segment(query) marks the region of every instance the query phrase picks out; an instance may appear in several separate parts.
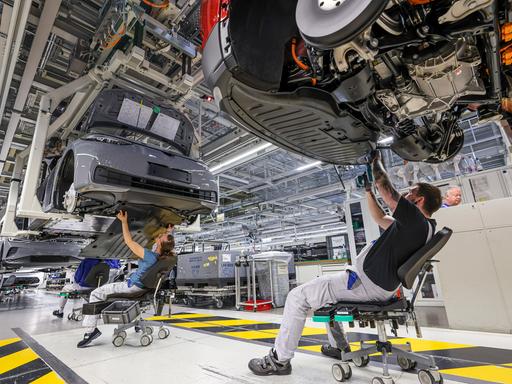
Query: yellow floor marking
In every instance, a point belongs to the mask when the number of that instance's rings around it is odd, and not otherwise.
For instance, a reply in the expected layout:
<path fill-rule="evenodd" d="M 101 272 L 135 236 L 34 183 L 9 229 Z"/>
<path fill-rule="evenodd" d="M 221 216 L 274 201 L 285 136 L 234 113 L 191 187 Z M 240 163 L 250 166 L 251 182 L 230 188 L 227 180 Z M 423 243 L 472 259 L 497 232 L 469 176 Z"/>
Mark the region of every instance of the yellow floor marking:
<path fill-rule="evenodd" d="M 321 345 L 315 345 L 311 346 L 300 346 L 299 349 L 311 351 L 321 353 Z"/>
<path fill-rule="evenodd" d="M 11 339 L 0 340 L 0 347 L 17 342 L 21 340 L 20 338 L 9 338 Z"/>
<path fill-rule="evenodd" d="M 45 375 L 31 382 L 31 384 L 65 384 L 65 381 L 60 378 L 56 373 L 52 371 Z"/>
<path fill-rule="evenodd" d="M 197 318 L 210 317 L 214 315 L 208 314 L 199 314 L 196 313 L 192 314 L 181 314 L 171 315 L 171 317 L 167 316 L 154 316 L 146 319 L 148 320 L 152 320 L 156 321 L 163 320 L 184 319 L 193 319 Z"/>
<path fill-rule="evenodd" d="M 413 352 L 418 352 L 434 350 L 441 350 L 461 348 L 466 348 L 475 347 L 472 345 L 460 344 L 429 340 L 409 338 L 403 338 L 399 339 L 389 339 L 392 343 L 400 345 L 409 342 L 411 343 L 411 347 Z"/>
<path fill-rule="evenodd" d="M 223 332 L 219 333 L 219 334 L 237 338 L 248 339 L 263 339 L 276 337 L 280 329 L 267 329 L 269 330 L 251 331 L 243 331 Z M 303 331 L 302 336 L 306 336 L 326 334 L 326 331 L 318 328 L 305 327 Z"/>
<path fill-rule="evenodd" d="M 27 348 L 20 351 L 5 356 L 0 358 L 0 374 L 7 372 L 20 366 L 28 363 L 38 358 L 38 356 L 31 349 Z"/>
<path fill-rule="evenodd" d="M 403 338 L 405 339 L 390 339 L 391 343 L 398 345 L 402 345 L 409 341 L 411 344 L 412 350 L 416 352 L 435 350 L 451 349 L 456 348 L 462 348 L 473 347 L 468 345 L 440 342 L 427 340 L 415 339 Z M 317 352 L 321 352 L 321 345 L 314 345 L 312 346 L 308 346 L 298 347 L 301 349 Z M 352 351 L 356 351 L 360 349 L 360 342 L 351 342 L 350 345 Z M 375 341 L 366 341 L 367 344 L 375 343 Z M 375 356 L 380 355 L 380 353 L 376 353 L 369 356 Z"/>
<path fill-rule="evenodd" d="M 309 327 L 305 327 L 302 334 L 304 336 L 316 335 L 320 335 L 327 334 L 325 328 L 319 328 Z"/>
<path fill-rule="evenodd" d="M 175 326 L 189 328 L 205 328 L 209 327 L 228 326 L 239 326 L 257 324 L 263 324 L 264 322 L 255 321 L 251 320 L 235 319 L 231 319 L 229 320 L 218 320 L 214 321 L 196 322 L 192 322 L 176 323 L 172 325 Z"/>
<path fill-rule="evenodd" d="M 490 381 L 496 383 L 503 383 L 512 384 L 512 369 L 508 368 L 490 365 L 486 366 L 478 366 L 461 368 L 457 368 L 440 370 L 441 373 L 444 373 L 468 378 L 475 379 Z"/>
<path fill-rule="evenodd" d="M 411 347 L 413 352 L 420 352 L 434 350 L 441 350 L 461 348 L 468 348 L 475 347 L 472 345 L 459 344 L 444 342 L 436 341 L 420 339 L 408 338 L 402 338 L 398 339 L 388 339 L 392 344 L 399 345 L 403 345 L 410 341 Z M 358 348 L 352 350 L 360 350 L 360 345 L 358 341 L 353 343 L 349 343 L 353 346 Z M 364 343 L 370 344 L 375 343 L 375 340 L 369 340 Z"/>
<path fill-rule="evenodd" d="M 225 332 L 221 332 L 217 334 L 222 335 L 223 335 L 235 338 L 247 339 L 251 340 L 262 339 L 274 338 L 277 334 L 269 331 L 274 331 L 272 330 L 263 330 L 261 331 L 243 331 Z"/>
<path fill-rule="evenodd" d="M 321 346 L 323 345 L 319 344 L 321 345 L 303 346 L 299 347 L 299 349 L 301 349 L 316 352 L 321 353 Z M 356 351 L 360 349 L 360 344 L 357 342 L 352 342 L 350 343 L 351 349 L 352 351 Z M 372 357 L 374 354 L 371 355 Z M 379 355 L 377 354 L 375 354 L 375 355 Z"/>

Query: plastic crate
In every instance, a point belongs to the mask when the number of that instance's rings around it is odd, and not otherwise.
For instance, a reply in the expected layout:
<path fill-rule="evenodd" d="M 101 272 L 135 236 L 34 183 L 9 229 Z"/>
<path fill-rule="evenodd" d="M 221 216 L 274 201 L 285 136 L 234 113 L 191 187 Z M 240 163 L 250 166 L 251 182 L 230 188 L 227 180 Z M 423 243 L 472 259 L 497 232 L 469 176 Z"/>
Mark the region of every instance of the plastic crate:
<path fill-rule="evenodd" d="M 104 301 L 99 301 L 101 302 L 86 303 L 83 305 L 83 309 L 82 310 L 83 315 L 97 315 L 101 314 L 102 310 L 109 306 L 112 302 Z"/>
<path fill-rule="evenodd" d="M 130 323 L 137 318 L 140 313 L 139 303 L 135 301 L 115 301 L 102 311 L 102 317 L 105 324 L 126 324 Z"/>

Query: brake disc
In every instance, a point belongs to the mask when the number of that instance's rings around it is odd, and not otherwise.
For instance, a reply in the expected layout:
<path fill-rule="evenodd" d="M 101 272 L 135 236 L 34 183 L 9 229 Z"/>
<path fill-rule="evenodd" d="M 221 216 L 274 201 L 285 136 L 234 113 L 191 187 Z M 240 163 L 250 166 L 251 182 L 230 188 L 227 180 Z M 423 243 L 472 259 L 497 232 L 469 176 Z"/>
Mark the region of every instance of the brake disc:
<path fill-rule="evenodd" d="M 388 2 L 387 0 L 298 0 L 296 11 L 296 22 L 302 36 L 307 43 L 313 46 L 323 49 L 331 49 L 350 41 L 367 29 L 381 14 Z"/>

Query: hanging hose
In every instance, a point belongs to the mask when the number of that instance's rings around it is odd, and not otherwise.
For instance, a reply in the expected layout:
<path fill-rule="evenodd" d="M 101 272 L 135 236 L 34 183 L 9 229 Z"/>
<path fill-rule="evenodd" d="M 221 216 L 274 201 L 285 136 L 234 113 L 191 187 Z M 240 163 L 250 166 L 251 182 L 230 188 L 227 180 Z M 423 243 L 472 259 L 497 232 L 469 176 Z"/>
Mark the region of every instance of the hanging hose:
<path fill-rule="evenodd" d="M 143 3 L 151 7 L 160 9 L 168 7 L 170 2 L 167 0 L 160 4 L 153 3 L 152 1 L 148 0 L 143 0 Z"/>

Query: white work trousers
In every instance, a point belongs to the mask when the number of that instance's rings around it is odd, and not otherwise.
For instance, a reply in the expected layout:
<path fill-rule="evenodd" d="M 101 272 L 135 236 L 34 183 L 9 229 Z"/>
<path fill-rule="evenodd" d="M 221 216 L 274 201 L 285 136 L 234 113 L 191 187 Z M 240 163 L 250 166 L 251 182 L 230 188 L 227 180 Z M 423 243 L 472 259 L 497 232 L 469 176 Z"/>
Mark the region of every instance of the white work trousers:
<path fill-rule="evenodd" d="M 89 303 L 92 303 L 106 300 L 108 296 L 116 294 L 125 293 L 136 293 L 141 292 L 146 290 L 133 285 L 129 288 L 127 282 L 115 282 L 117 283 L 106 284 L 96 289 L 92 292 L 90 296 Z M 92 332 L 96 328 L 99 317 L 99 315 L 86 315 L 84 317 L 82 325 L 88 328 L 88 332 Z"/>
<path fill-rule="evenodd" d="M 74 282 L 66 284 L 62 289 L 60 293 L 68 293 L 75 292 L 88 291 L 92 289 L 89 287 L 84 287 L 80 285 L 74 281 L 74 274 L 71 280 Z M 66 296 L 61 296 L 59 303 L 59 308 L 62 313 L 67 303 L 68 299 Z M 118 269 L 111 269 L 109 272 L 109 282 L 112 282 L 117 275 L 119 271 Z M 75 300 L 74 307 L 73 305 L 73 310 L 82 306 L 84 299 Z"/>
<path fill-rule="evenodd" d="M 61 294 L 68 294 L 72 292 L 76 292 L 87 291 L 91 289 L 87 287 L 83 287 L 78 284 L 74 282 L 73 283 L 69 283 L 64 286 L 61 291 Z M 68 300 L 68 299 L 67 295 L 64 295 L 60 297 L 59 306 L 60 311 L 63 312 L 63 311 Z M 79 299 L 74 301 L 73 309 L 78 308 L 82 305 L 83 305 L 83 299 Z"/>
<path fill-rule="evenodd" d="M 345 271 L 320 277 L 299 286 L 290 291 L 286 299 L 281 326 L 274 347 L 280 361 L 286 361 L 292 359 L 298 346 L 309 310 L 317 310 L 327 305 L 342 301 L 364 302 L 375 301 L 386 301 L 393 296 L 394 292 L 384 290 L 373 283 L 363 272 L 363 263 L 370 246 L 361 251 L 351 269 L 358 274 L 360 281 L 350 291 L 347 287 L 349 272 Z M 328 322 L 326 325 L 330 346 L 337 347 L 330 330 Z"/>

